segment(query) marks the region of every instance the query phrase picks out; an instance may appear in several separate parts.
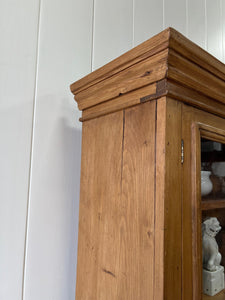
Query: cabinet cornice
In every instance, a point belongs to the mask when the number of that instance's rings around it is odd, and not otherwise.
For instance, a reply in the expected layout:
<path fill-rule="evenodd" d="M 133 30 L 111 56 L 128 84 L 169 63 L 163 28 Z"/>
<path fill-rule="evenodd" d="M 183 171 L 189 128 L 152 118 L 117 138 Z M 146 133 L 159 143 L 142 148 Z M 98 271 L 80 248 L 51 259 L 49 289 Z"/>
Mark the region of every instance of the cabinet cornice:
<path fill-rule="evenodd" d="M 83 121 L 126 108 L 167 95 L 194 106 L 215 114 L 225 117 L 225 65 L 214 57 L 172 28 L 167 29 L 138 46 L 129 51 L 118 58 L 74 83 L 70 87 L 78 104 L 78 108 L 83 111 L 81 121 Z"/>

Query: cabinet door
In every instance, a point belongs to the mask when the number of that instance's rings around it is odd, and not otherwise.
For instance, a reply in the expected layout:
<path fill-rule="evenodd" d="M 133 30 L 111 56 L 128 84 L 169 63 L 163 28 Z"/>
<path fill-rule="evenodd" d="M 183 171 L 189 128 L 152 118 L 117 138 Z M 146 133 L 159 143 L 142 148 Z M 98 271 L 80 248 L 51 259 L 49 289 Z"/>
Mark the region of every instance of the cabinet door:
<path fill-rule="evenodd" d="M 182 135 L 184 147 L 183 178 L 182 225 L 182 231 L 183 249 L 182 258 L 183 266 L 182 268 L 183 300 L 204 300 L 208 299 L 215 300 L 225 300 L 225 290 L 221 287 L 224 282 L 221 266 L 225 266 L 225 120 L 221 118 L 188 106 L 183 105 L 183 110 Z M 223 282 L 220 284 L 221 292 L 215 282 L 215 276 L 221 276 Z M 220 263 L 218 251 L 222 255 L 222 259 Z M 210 282 L 202 284 L 204 275 L 204 281 L 209 280 Z M 214 295 L 207 295 L 208 292 L 212 294 L 211 287 Z M 220 275 L 217 271 L 220 270 Z M 218 222 L 220 223 L 220 228 Z"/>

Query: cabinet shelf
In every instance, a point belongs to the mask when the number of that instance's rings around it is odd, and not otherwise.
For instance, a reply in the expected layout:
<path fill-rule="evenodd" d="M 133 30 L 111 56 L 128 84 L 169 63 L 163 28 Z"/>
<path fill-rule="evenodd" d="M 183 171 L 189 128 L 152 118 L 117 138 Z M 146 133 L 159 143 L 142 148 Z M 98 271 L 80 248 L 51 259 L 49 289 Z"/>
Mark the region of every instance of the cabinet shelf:
<path fill-rule="evenodd" d="M 224 290 L 218 294 L 214 296 L 203 295 L 202 300 L 211 300 L 209 299 L 214 300 L 225 300 L 225 290 Z"/>
<path fill-rule="evenodd" d="M 211 200 L 203 200 L 201 203 L 201 209 L 203 210 L 207 210 L 220 209 L 225 208 L 225 199 L 218 199 L 214 200 L 210 199 Z"/>

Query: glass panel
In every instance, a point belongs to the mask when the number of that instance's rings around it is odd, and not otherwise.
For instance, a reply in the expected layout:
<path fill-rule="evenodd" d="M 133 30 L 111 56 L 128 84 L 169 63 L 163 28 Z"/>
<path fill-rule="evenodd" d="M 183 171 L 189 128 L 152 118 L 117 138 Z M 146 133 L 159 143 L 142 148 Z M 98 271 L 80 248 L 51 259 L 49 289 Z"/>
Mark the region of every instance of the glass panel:
<path fill-rule="evenodd" d="M 212 141 L 205 139 L 201 139 L 201 171 L 202 169 L 201 175 L 203 183 L 201 187 L 202 189 L 201 193 L 202 193 L 203 200 L 210 199 L 225 199 L 225 145 L 217 142 Z"/>
<path fill-rule="evenodd" d="M 201 205 L 202 209 L 202 262 L 203 300 L 209 299 L 214 300 L 225 300 L 224 277 L 225 255 L 225 145 L 217 142 L 201 138 L 201 191 L 202 201 Z"/>

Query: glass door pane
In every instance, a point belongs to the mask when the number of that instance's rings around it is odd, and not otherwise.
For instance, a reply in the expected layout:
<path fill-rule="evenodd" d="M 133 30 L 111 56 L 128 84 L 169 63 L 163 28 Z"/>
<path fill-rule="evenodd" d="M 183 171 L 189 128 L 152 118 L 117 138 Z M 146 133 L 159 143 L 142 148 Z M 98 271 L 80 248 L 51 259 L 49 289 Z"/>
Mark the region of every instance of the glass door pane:
<path fill-rule="evenodd" d="M 207 139 L 203 138 L 201 140 L 201 186 L 202 234 L 202 277 L 203 287 L 202 296 L 203 300 L 209 299 L 216 300 L 225 300 L 224 278 L 225 256 L 225 144 Z"/>

